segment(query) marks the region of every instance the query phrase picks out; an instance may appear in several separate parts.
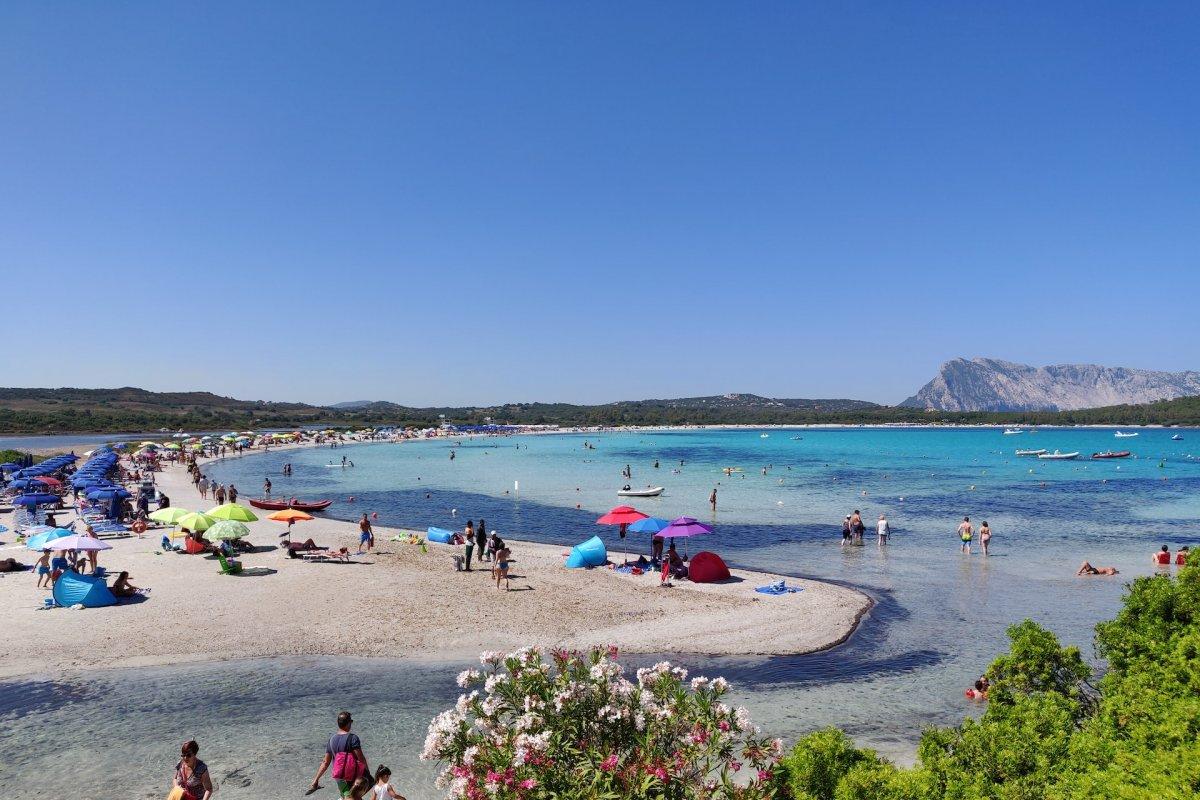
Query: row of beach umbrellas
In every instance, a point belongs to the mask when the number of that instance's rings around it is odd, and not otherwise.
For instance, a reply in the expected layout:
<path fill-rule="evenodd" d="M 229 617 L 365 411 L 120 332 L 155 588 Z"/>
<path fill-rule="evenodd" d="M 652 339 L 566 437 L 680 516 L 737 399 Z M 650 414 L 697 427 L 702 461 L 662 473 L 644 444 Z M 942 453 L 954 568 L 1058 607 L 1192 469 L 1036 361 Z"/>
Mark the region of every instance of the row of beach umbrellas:
<path fill-rule="evenodd" d="M 665 538 L 682 538 L 712 533 L 712 527 L 699 522 L 694 517 L 682 516 L 672 520 L 652 517 L 629 506 L 617 506 L 599 518 L 596 524 L 607 525 L 616 525 L 621 527 L 623 541 L 625 532 L 640 533 L 647 533 Z"/>

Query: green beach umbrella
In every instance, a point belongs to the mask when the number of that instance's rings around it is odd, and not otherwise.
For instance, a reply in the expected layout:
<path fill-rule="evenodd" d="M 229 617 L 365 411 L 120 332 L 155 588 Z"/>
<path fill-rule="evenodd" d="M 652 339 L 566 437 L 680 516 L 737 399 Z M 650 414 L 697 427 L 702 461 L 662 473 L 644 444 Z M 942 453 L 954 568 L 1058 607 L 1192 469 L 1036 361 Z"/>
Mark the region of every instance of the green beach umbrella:
<path fill-rule="evenodd" d="M 197 532 L 205 532 L 219 521 L 206 514 L 198 512 L 190 513 L 176 521 L 177 525 L 182 528 L 186 528 L 190 531 Z"/>
<path fill-rule="evenodd" d="M 241 522 L 234 520 L 222 519 L 206 530 L 206 538 L 213 540 L 234 540 L 243 538 L 249 534 L 249 528 Z"/>
<path fill-rule="evenodd" d="M 192 513 L 187 509 L 176 507 L 167 507 L 148 514 L 149 518 L 155 521 L 168 524 L 176 524 L 178 520 Z"/>
<path fill-rule="evenodd" d="M 236 503 L 225 503 L 225 504 L 215 507 L 206 512 L 208 516 L 223 520 L 230 520 L 242 522 L 250 522 L 255 521 L 259 518 L 246 507 Z"/>

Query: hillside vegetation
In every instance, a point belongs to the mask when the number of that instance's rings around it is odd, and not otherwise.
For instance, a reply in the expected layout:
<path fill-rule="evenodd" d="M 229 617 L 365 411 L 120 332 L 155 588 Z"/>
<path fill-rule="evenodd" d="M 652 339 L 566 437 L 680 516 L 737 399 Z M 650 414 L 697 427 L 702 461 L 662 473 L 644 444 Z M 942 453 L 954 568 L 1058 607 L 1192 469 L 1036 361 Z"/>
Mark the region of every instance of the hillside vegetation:
<path fill-rule="evenodd" d="M 568 426 L 764 424 L 879 424 L 884 423 L 1033 425 L 1136 424 L 1200 425 L 1200 396 L 1140 405 L 1126 405 L 1062 412 L 932 412 L 914 408 L 880 406 L 862 401 L 774 399 L 742 394 L 668 400 L 625 401 L 600 405 L 579 405 L 560 403 L 522 403 L 470 408 L 414 408 L 387 402 L 369 402 L 341 408 L 294 403 L 237 400 L 206 392 L 162 393 L 127 387 L 118 389 L 0 389 L 0 433 L 125 432 L 156 430 L 160 428 L 200 430 L 314 426 L 434 426 L 443 418 L 452 423 L 558 424 Z"/>

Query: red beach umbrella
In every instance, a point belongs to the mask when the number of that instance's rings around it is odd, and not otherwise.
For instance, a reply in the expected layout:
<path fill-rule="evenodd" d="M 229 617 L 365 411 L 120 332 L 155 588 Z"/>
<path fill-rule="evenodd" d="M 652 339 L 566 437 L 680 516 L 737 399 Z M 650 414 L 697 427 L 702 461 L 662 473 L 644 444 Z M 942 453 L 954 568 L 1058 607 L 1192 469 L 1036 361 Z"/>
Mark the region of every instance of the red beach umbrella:
<path fill-rule="evenodd" d="M 638 511 L 630 506 L 619 506 L 612 509 L 597 520 L 597 524 L 620 526 L 620 537 L 623 543 L 625 539 L 626 526 L 641 519 L 646 519 L 648 515 Z M 624 556 L 627 560 L 627 549 Z"/>
<path fill-rule="evenodd" d="M 619 506 L 612 509 L 597 520 L 597 524 L 608 525 L 626 525 L 648 517 L 648 515 L 638 511 L 630 506 Z"/>

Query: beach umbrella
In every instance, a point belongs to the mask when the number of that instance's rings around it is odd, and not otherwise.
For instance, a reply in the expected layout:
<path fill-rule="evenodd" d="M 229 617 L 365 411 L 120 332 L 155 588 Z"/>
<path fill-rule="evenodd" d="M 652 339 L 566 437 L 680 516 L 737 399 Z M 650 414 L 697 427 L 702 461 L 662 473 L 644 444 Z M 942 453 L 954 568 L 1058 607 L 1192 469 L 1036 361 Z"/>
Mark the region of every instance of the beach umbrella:
<path fill-rule="evenodd" d="M 150 519 L 159 522 L 169 524 L 176 524 L 178 520 L 194 512 L 178 507 L 167 507 L 153 512 L 148 515 Z"/>
<path fill-rule="evenodd" d="M 85 496 L 90 500 L 94 501 L 103 500 L 112 500 L 114 497 L 124 499 L 130 498 L 132 495 L 128 490 L 117 486 L 99 486 L 88 489 Z"/>
<path fill-rule="evenodd" d="M 13 505 L 19 505 L 32 507 L 40 505 L 48 505 L 60 502 L 62 498 L 57 495 L 42 493 L 20 495 L 12 501 Z"/>
<path fill-rule="evenodd" d="M 635 533 L 647 533 L 656 534 L 668 527 L 672 522 L 661 518 L 646 517 L 628 525 L 627 531 Z"/>
<path fill-rule="evenodd" d="M 314 517 L 304 512 L 289 508 L 271 514 L 266 518 L 277 521 L 286 522 L 288 527 L 286 533 L 281 535 L 290 535 L 291 528 L 295 521 L 304 521 L 313 520 Z"/>
<path fill-rule="evenodd" d="M 303 521 L 314 520 L 313 516 L 302 511 L 289 508 L 269 514 L 267 518 L 272 520 L 291 523 L 297 521 Z"/>
<path fill-rule="evenodd" d="M 50 528 L 28 537 L 26 541 L 26 547 L 31 550 L 42 550 L 48 547 L 50 542 L 75 535 L 72 530 L 61 528 Z M 38 526 L 43 528 L 46 526 Z"/>
<path fill-rule="evenodd" d="M 62 486 L 62 481 L 48 476 L 40 476 L 32 479 L 34 481 L 50 487 L 57 488 Z"/>
<path fill-rule="evenodd" d="M 649 516 L 629 506 L 619 506 L 612 509 L 606 514 L 602 516 L 597 520 L 597 524 L 608 525 L 626 525 L 648 517 Z"/>
<path fill-rule="evenodd" d="M 683 516 L 674 520 L 658 534 L 666 538 L 682 538 L 712 533 L 712 527 L 698 522 L 695 518 Z"/>
<path fill-rule="evenodd" d="M 204 532 L 217 523 L 217 520 L 206 514 L 198 512 L 194 512 L 186 515 L 176 521 L 176 525 L 194 532 Z"/>
<path fill-rule="evenodd" d="M 246 507 L 236 503 L 225 503 L 206 512 L 210 516 L 218 519 L 244 522 L 250 522 L 255 521 L 259 518 Z"/>
<path fill-rule="evenodd" d="M 626 529 L 628 525 L 639 520 L 647 518 L 647 515 L 629 506 L 619 506 L 612 509 L 597 520 L 597 524 L 610 525 L 620 525 L 619 535 L 624 547 Z M 627 545 L 624 552 L 627 559 Z"/>
<path fill-rule="evenodd" d="M 112 549 L 112 545 L 97 538 L 83 535 L 70 534 L 66 536 L 52 540 L 53 549 L 60 550 L 74 550 L 95 551 Z"/>
<path fill-rule="evenodd" d="M 182 447 L 177 443 L 172 442 L 164 445 L 164 449 L 178 450 Z"/>
<path fill-rule="evenodd" d="M 206 531 L 206 538 L 216 541 L 223 540 L 234 540 L 243 538 L 249 534 L 249 528 L 243 523 L 235 520 L 223 519 L 217 522 Z"/>

